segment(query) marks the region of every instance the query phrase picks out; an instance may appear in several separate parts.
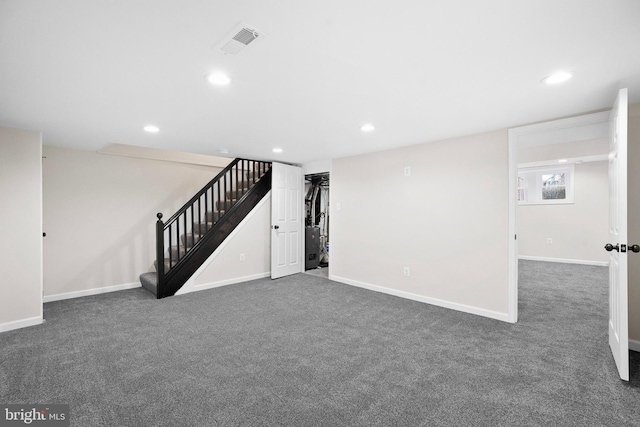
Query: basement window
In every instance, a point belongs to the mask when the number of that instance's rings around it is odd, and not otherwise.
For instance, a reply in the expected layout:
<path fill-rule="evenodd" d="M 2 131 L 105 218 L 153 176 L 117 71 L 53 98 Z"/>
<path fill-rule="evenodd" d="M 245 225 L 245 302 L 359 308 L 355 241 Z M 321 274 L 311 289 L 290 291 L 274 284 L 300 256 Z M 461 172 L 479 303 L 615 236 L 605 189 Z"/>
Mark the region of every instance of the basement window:
<path fill-rule="evenodd" d="M 518 171 L 518 201 L 519 205 L 547 204 L 569 204 L 574 203 L 574 164 L 563 166 L 550 166 L 530 168 L 520 168 Z"/>

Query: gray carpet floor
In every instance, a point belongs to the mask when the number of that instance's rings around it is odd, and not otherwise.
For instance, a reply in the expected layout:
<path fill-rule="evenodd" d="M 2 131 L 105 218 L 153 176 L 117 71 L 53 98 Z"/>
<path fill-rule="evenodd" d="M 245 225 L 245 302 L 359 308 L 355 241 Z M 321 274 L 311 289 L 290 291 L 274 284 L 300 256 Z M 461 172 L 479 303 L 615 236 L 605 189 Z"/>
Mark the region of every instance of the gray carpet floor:
<path fill-rule="evenodd" d="M 0 403 L 70 403 L 73 426 L 495 426 L 617 426 L 640 425 L 640 377 L 637 353 L 632 352 L 632 382 L 619 381 L 607 344 L 607 272 L 606 268 L 525 261 L 520 263 L 520 322 L 509 324 L 352 287 L 303 273 L 277 280 L 264 279 L 161 300 L 140 289 L 44 304 L 46 324 L 0 334 Z"/>
<path fill-rule="evenodd" d="M 321 277 L 328 278 L 328 267 L 319 267 L 321 268 L 316 268 L 308 270 L 307 270 L 303 273 Z"/>

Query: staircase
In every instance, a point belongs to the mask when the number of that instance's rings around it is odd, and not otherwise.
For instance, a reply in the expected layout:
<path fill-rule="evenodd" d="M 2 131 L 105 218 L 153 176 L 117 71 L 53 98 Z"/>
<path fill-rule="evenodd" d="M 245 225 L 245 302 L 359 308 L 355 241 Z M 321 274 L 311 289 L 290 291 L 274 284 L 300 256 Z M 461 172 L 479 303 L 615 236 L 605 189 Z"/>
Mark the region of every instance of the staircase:
<path fill-rule="evenodd" d="M 244 159 L 235 159 L 164 223 L 162 213 L 157 213 L 156 232 L 156 251 L 155 272 L 144 273 L 139 277 L 143 287 L 151 292 L 158 298 L 162 298 L 174 295 L 221 244 L 268 192 L 271 187 L 271 163 Z"/>

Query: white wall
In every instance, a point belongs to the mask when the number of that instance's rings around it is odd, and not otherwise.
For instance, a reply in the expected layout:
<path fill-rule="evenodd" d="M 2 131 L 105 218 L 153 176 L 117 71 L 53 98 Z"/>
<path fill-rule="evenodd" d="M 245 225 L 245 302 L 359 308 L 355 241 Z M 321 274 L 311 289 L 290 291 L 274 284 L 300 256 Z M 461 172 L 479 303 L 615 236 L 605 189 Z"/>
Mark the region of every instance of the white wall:
<path fill-rule="evenodd" d="M 95 152 L 44 146 L 44 230 L 47 234 L 44 244 L 44 285 L 45 301 L 73 297 L 139 285 L 139 274 L 152 270 L 155 257 L 155 229 L 156 213 L 162 212 L 166 219 L 171 215 L 219 172 L 222 168 L 99 154 Z"/>
<path fill-rule="evenodd" d="M 42 150 L 41 133 L 6 127 L 0 127 L 0 213 L 0 270 L 2 274 L 2 284 L 0 288 L 0 332 L 42 323 Z"/>
<path fill-rule="evenodd" d="M 305 175 L 320 173 L 331 172 L 331 160 L 324 160 L 320 161 L 303 164 L 302 166 Z"/>
<path fill-rule="evenodd" d="M 608 265 L 609 255 L 602 247 L 608 239 L 608 162 L 600 161 L 579 164 L 575 165 L 574 184 L 574 204 L 518 205 L 518 251 L 520 257 L 553 261 L 574 262 L 601 265 Z M 547 238 L 552 238 L 552 245 L 547 244 Z"/>
<path fill-rule="evenodd" d="M 265 196 L 255 209 L 250 213 L 182 288 L 177 293 L 182 294 L 270 276 L 271 266 L 271 249 L 270 245 L 271 231 L 271 199 L 270 194 Z"/>
<path fill-rule="evenodd" d="M 331 183 L 331 248 L 330 277 L 338 281 L 507 321 L 508 303 L 508 134 L 506 129 L 492 132 L 347 158 L 335 159 L 332 164 Z M 405 166 L 411 166 L 411 176 L 404 176 Z M 411 269 L 411 277 L 403 276 L 405 266 Z"/>

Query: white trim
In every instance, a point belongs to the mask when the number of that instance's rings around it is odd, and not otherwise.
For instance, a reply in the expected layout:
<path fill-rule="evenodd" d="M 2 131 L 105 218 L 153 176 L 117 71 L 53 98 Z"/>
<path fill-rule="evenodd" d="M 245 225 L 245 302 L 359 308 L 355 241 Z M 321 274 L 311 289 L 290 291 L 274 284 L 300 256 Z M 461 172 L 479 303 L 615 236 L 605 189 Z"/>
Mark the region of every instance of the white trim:
<path fill-rule="evenodd" d="M 199 288 L 204 285 L 196 285 L 195 281 L 208 267 L 226 246 L 233 238 L 268 200 L 270 203 L 271 189 L 266 194 L 260 201 L 225 239 L 207 259 L 174 295 L 179 295 L 189 293 L 200 290 L 209 289 L 207 288 Z M 214 282 L 205 285 L 207 285 L 226 282 L 233 279 L 229 279 L 221 282 Z M 211 287 L 224 286 L 223 284 Z M 232 283 L 224 283 L 228 285 Z"/>
<path fill-rule="evenodd" d="M 203 284 L 194 285 L 192 289 L 184 293 L 189 293 L 199 291 L 225 286 L 233 284 L 241 283 L 264 278 L 270 278 L 270 273 L 268 270 L 267 272 L 241 277 Z"/>
<path fill-rule="evenodd" d="M 585 163 L 603 161 L 608 161 L 608 154 L 603 154 L 599 155 L 593 155 L 580 157 L 576 157 L 566 158 L 566 163 L 559 163 L 558 160 L 548 160 L 533 162 L 523 163 L 519 163 L 517 167 L 522 168 L 547 167 L 548 166 L 552 167 L 556 167 L 564 165 L 580 163 Z"/>
<path fill-rule="evenodd" d="M 517 139 L 512 138 L 512 131 L 509 129 L 508 154 L 509 163 L 508 168 L 508 187 L 509 191 L 508 198 L 508 268 L 508 290 L 507 294 L 508 312 L 508 321 L 512 323 L 516 323 L 518 319 L 518 264 L 517 255 L 518 251 L 517 232 L 517 215 L 518 199 L 517 195 L 518 179 L 518 165 L 517 163 L 518 149 Z"/>
<path fill-rule="evenodd" d="M 0 333 L 32 326 L 39 325 L 43 323 L 43 316 L 37 316 L 31 318 L 23 319 L 0 324 Z"/>
<path fill-rule="evenodd" d="M 511 323 L 510 319 L 508 314 L 452 302 L 411 293 L 381 286 L 358 281 L 333 275 L 329 275 L 329 279 L 341 283 L 366 289 L 411 300 L 471 314 L 476 315 Z"/>
<path fill-rule="evenodd" d="M 44 208 L 43 171 L 43 159 L 44 157 L 42 139 L 42 133 L 39 133 L 39 142 L 40 160 L 39 175 L 39 194 L 38 198 L 39 204 L 40 218 L 38 234 L 40 236 L 39 252 L 40 260 L 39 285 L 38 283 L 39 291 L 39 314 L 40 322 L 41 324 L 44 317 L 44 240 Z"/>
<path fill-rule="evenodd" d="M 57 294 L 46 296 L 44 296 L 44 303 L 62 300 L 70 299 L 113 292 L 117 291 L 137 288 L 142 286 L 140 282 L 135 282 L 131 283 L 90 289 Z"/>
<path fill-rule="evenodd" d="M 640 341 L 629 339 L 629 350 L 634 350 L 632 351 L 640 352 Z"/>
<path fill-rule="evenodd" d="M 509 163 L 509 196 L 509 213 L 508 217 L 509 225 L 509 249 L 508 316 L 510 322 L 516 322 L 518 317 L 518 285 L 517 256 L 518 249 L 517 242 L 514 237 L 517 231 L 517 200 L 516 193 L 518 164 L 517 159 L 518 148 L 522 146 L 528 146 L 559 143 L 580 140 L 585 140 L 608 136 L 608 130 L 609 110 L 603 112 L 588 114 L 570 118 L 557 120 L 514 128 L 508 129 Z"/>
<path fill-rule="evenodd" d="M 597 266 L 608 267 L 610 263 L 607 261 L 598 261 L 586 260 L 572 259 L 552 258 L 548 257 L 526 256 L 518 256 L 518 259 L 535 261 L 552 262 L 559 263 L 576 264 Z"/>

